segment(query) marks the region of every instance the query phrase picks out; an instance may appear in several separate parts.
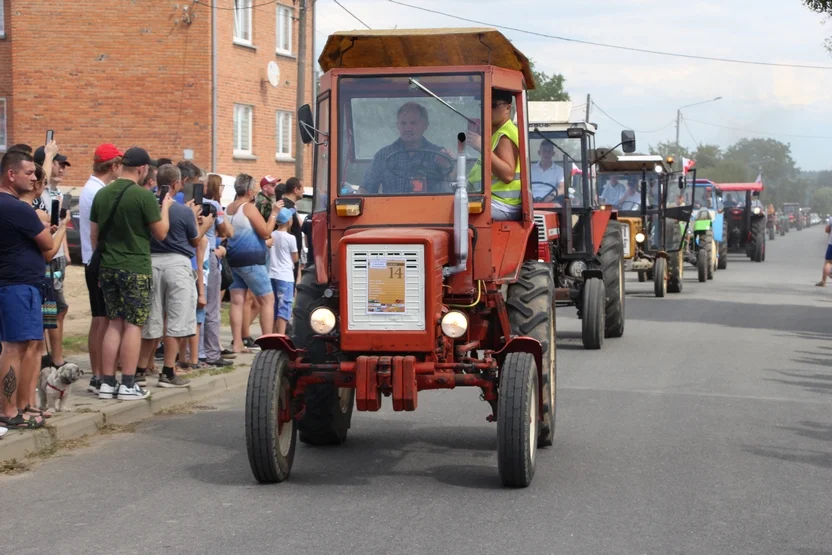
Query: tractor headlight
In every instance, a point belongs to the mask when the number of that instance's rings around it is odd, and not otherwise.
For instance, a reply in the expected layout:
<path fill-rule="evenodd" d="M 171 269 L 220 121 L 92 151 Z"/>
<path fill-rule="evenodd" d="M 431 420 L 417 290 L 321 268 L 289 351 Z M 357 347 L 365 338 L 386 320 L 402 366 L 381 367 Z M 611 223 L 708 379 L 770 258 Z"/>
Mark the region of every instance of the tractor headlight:
<path fill-rule="evenodd" d="M 635 237 L 637 243 L 642 243 L 645 241 L 646 237 L 644 233 L 640 232 L 638 232 Z"/>
<path fill-rule="evenodd" d="M 759 215 L 761 213 L 761 209 L 758 207 L 754 207 L 752 210 L 752 211 L 755 215 Z"/>
<path fill-rule="evenodd" d="M 454 339 L 458 338 L 464 335 L 468 328 L 468 321 L 466 317 L 462 312 L 456 311 L 450 311 L 441 319 L 441 328 L 444 335 Z"/>
<path fill-rule="evenodd" d="M 336 316 L 332 310 L 326 307 L 318 307 L 310 314 L 310 326 L 315 333 L 319 335 L 325 335 L 330 333 L 335 328 L 337 320 Z"/>
<path fill-rule="evenodd" d="M 574 278 L 580 278 L 585 270 L 588 268 L 585 262 L 578 260 L 571 262 L 568 268 L 568 273 Z"/>

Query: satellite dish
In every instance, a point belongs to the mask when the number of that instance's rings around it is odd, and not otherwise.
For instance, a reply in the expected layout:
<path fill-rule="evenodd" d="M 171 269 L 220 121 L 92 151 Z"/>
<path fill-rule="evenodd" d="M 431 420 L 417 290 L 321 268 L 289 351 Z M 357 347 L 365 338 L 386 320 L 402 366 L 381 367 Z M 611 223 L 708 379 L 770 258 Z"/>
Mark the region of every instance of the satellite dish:
<path fill-rule="evenodd" d="M 269 61 L 267 68 L 267 75 L 269 83 L 274 87 L 277 87 L 279 83 L 280 73 L 278 64 L 274 61 Z"/>

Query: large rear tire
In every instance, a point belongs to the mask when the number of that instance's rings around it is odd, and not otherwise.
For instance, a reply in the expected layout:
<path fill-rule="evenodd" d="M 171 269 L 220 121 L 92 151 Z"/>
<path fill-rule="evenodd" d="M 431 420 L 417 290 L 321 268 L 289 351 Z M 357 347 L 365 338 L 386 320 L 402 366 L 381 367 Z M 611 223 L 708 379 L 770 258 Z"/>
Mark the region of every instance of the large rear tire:
<path fill-rule="evenodd" d="M 584 348 L 592 350 L 600 349 L 603 345 L 605 324 L 605 286 L 603 280 L 596 278 L 590 278 L 585 281 L 582 294 L 582 307 L 581 311 L 582 321 L 582 341 Z"/>
<path fill-rule="evenodd" d="M 727 218 L 723 217 L 723 226 L 722 241 L 718 244 L 718 248 L 717 269 L 721 270 L 723 269 L 727 269 L 728 259 L 728 225 Z"/>
<path fill-rule="evenodd" d="M 605 303 L 605 323 L 604 334 L 605 338 L 617 338 L 623 336 L 625 325 L 625 292 L 624 253 L 622 239 L 623 235 L 621 229 L 623 224 L 610 220 L 601 243 L 598 257 L 600 261 L 605 287 L 606 298 Z"/>
<path fill-rule="evenodd" d="M 297 439 L 297 429 L 291 415 L 291 385 L 287 375 L 288 357 L 283 351 L 265 350 L 257 354 L 250 370 L 246 398 L 245 422 L 246 444 L 251 470 L 257 480 L 262 483 L 271 483 L 282 482 L 289 477 L 293 462 Z M 290 417 L 287 422 L 279 423 L 280 412 L 288 412 Z"/>
<path fill-rule="evenodd" d="M 532 354 L 515 352 L 507 355 L 500 370 L 497 429 L 498 437 L 497 451 L 498 457 L 498 469 L 503 485 L 509 487 L 527 487 L 531 482 L 535 473 L 538 430 L 538 382 L 536 365 Z"/>
<path fill-rule="evenodd" d="M 331 384 L 307 385 L 304 396 L 305 408 L 304 417 L 298 424 L 301 442 L 312 445 L 336 445 L 345 443 L 350 426 L 354 403 L 355 390 L 350 388 L 340 389 Z M 293 341 L 298 348 L 306 348 L 309 361 L 316 363 L 339 362 L 341 357 L 338 352 L 328 353 L 326 344 L 316 337 L 310 326 L 309 317 L 313 310 L 325 304 L 324 292 L 327 286 L 316 284 L 316 269 L 312 266 L 303 270 L 293 309 L 294 329 Z"/>
<path fill-rule="evenodd" d="M 682 292 L 683 286 L 684 262 L 684 250 L 680 248 L 682 239 L 680 230 L 678 224 L 668 222 L 665 234 L 666 236 L 665 247 L 668 257 L 667 261 L 668 271 L 667 292 L 674 293 L 678 293 Z"/>
<path fill-rule="evenodd" d="M 751 221 L 751 241 L 749 247 L 752 261 L 757 262 L 761 262 L 764 260 L 765 250 L 765 226 L 763 218 L 758 218 Z"/>
<path fill-rule="evenodd" d="M 539 448 L 553 445 L 556 420 L 556 361 L 556 344 L 555 337 L 556 327 L 554 291 L 555 287 L 551 264 L 534 261 L 526 261 L 521 268 L 518 280 L 508 287 L 506 305 L 512 333 L 533 338 L 540 342 L 542 349 L 543 368 L 541 369 L 542 381 L 540 385 L 544 401 L 542 420 L 537 441 Z"/>
<path fill-rule="evenodd" d="M 665 297 L 668 289 L 667 266 L 667 261 L 663 258 L 656 258 L 653 269 L 654 275 L 654 292 L 656 296 L 660 298 Z"/>

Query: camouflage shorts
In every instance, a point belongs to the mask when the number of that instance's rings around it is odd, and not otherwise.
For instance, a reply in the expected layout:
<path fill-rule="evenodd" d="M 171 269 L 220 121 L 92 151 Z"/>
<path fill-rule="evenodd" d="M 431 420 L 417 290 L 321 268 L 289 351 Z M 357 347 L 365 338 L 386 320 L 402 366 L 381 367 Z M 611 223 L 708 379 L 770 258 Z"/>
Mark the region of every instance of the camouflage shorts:
<path fill-rule="evenodd" d="M 109 320 L 122 319 L 131 324 L 140 327 L 144 326 L 149 316 L 152 284 L 152 275 L 137 274 L 132 272 L 102 267 L 100 271 L 99 280 L 105 302 L 107 316 Z"/>

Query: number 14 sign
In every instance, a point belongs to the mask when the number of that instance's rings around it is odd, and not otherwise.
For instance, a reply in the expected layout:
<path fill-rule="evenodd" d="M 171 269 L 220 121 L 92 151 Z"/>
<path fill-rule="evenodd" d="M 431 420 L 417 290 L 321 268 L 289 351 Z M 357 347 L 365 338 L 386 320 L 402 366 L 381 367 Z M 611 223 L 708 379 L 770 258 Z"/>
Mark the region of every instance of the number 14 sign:
<path fill-rule="evenodd" d="M 406 275 L 405 260 L 401 258 L 373 257 L 369 259 L 368 280 L 368 292 L 367 313 L 371 314 L 388 313 L 405 313 L 405 295 Z"/>

